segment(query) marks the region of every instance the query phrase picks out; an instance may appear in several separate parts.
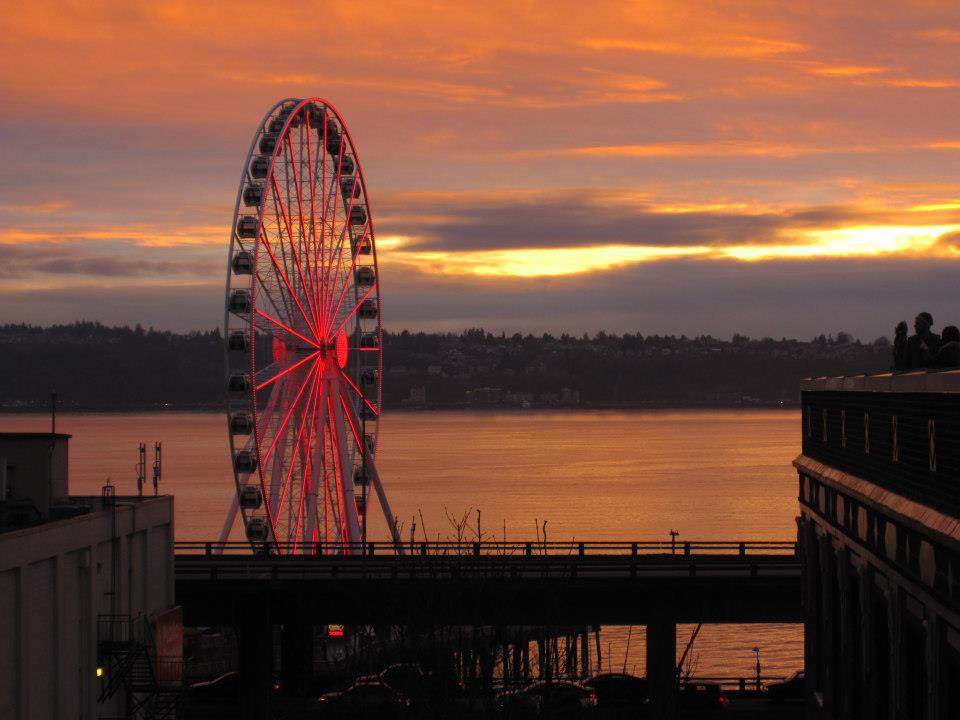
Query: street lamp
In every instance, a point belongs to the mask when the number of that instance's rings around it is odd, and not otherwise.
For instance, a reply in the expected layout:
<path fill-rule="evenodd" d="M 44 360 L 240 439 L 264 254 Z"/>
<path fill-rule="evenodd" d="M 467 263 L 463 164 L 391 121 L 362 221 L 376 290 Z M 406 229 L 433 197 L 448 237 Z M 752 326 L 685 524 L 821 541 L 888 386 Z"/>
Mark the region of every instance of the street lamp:
<path fill-rule="evenodd" d="M 756 646 L 752 648 L 756 658 L 755 668 L 756 676 L 755 684 L 756 682 L 756 690 L 759 692 L 761 689 L 761 673 L 760 652 L 760 648 Z"/>

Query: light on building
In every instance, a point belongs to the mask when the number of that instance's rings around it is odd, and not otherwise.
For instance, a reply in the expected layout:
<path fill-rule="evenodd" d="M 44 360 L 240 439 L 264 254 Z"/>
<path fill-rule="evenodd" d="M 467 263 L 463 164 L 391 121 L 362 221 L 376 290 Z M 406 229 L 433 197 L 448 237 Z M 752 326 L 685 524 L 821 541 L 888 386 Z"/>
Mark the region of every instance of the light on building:
<path fill-rule="evenodd" d="M 104 673 L 104 669 L 101 665 L 96 668 L 96 676 L 99 678 L 103 677 Z"/>

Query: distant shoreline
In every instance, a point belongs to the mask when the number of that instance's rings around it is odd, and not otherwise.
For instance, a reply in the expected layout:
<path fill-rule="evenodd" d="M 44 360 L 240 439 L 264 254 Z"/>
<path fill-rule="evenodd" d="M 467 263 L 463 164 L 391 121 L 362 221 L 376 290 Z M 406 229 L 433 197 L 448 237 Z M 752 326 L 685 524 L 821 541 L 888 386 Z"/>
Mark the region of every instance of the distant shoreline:
<path fill-rule="evenodd" d="M 527 408 L 512 406 L 467 406 L 461 405 L 418 407 L 385 407 L 384 412 L 390 414 L 426 414 L 437 412 L 504 413 L 581 412 L 613 411 L 672 410 L 791 410 L 799 407 L 798 401 L 773 402 L 726 404 L 716 403 L 688 404 L 660 402 L 621 404 L 584 404 L 573 406 L 535 406 Z M 226 412 L 223 406 L 176 407 L 138 406 L 115 407 L 57 407 L 57 415 L 109 414 L 113 415 L 132 414 L 171 414 L 175 413 L 220 414 Z M 49 415 L 49 406 L 29 407 L 0 407 L 0 415 Z"/>

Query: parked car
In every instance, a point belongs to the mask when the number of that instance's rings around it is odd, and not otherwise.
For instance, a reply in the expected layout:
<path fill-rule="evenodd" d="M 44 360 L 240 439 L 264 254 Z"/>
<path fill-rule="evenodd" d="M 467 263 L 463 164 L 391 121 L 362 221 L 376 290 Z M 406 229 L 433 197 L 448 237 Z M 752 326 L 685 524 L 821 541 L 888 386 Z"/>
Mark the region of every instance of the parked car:
<path fill-rule="evenodd" d="M 342 718 L 359 717 L 397 718 L 408 715 L 410 708 L 410 699 L 381 681 L 366 680 L 362 682 L 355 682 L 344 690 L 324 694 L 318 700 L 320 711 L 320 717 L 338 717 Z"/>
<path fill-rule="evenodd" d="M 799 671 L 794 673 L 791 677 L 781 682 L 768 684 L 765 689 L 767 696 L 771 701 L 780 703 L 793 702 L 803 702 L 805 689 L 805 676 L 803 671 Z"/>
<path fill-rule="evenodd" d="M 537 682 L 523 688 L 503 693 L 497 699 L 498 708 L 508 717 L 530 717 L 577 718 L 591 716 L 597 707 L 597 695 L 595 691 L 576 683 L 565 681 Z"/>
<path fill-rule="evenodd" d="M 188 686 L 187 691 L 189 697 L 194 700 L 212 700 L 227 699 L 231 700 L 239 698 L 240 682 L 240 674 L 236 671 L 230 671 L 210 680 L 194 682 Z"/>
<path fill-rule="evenodd" d="M 720 684 L 699 682 L 691 682 L 684 685 L 680 693 L 680 705 L 685 709 L 701 711 L 706 710 L 727 710 L 729 705 L 729 700 L 723 693 Z"/>
<path fill-rule="evenodd" d="M 600 673 L 580 682 L 583 686 L 595 692 L 597 699 L 598 708 L 602 711 L 613 710 L 630 710 L 632 717 L 649 710 L 650 700 L 650 688 L 647 679 L 624 673 L 614 673 Z"/>
<path fill-rule="evenodd" d="M 396 663 L 388 666 L 380 672 L 378 677 L 380 681 L 388 685 L 395 690 L 409 697 L 416 697 L 429 691 L 428 684 L 428 677 L 417 663 Z"/>

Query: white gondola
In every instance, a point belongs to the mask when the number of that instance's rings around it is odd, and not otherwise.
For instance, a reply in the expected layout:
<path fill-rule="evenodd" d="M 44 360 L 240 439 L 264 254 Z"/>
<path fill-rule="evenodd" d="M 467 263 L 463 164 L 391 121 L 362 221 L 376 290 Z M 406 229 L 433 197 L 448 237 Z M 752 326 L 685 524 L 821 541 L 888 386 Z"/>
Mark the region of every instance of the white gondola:
<path fill-rule="evenodd" d="M 376 301 L 372 299 L 366 299 L 360 306 L 357 313 L 360 318 L 367 319 L 376 319 L 378 315 L 378 307 Z"/>
<path fill-rule="evenodd" d="M 232 352 L 245 352 L 248 346 L 247 341 L 247 335 L 244 331 L 239 330 L 231 332 L 228 341 L 228 350 Z"/>
<path fill-rule="evenodd" d="M 248 275 L 252 274 L 254 267 L 254 258 L 252 254 L 246 251 L 239 251 L 234 257 L 232 262 L 233 272 L 239 275 Z"/>
<path fill-rule="evenodd" d="M 260 179 L 266 178 L 269 172 L 270 164 L 270 156 L 259 156 L 254 158 L 250 165 L 250 173 L 253 178 Z"/>
<path fill-rule="evenodd" d="M 269 527 L 261 518 L 253 518 L 248 521 L 246 528 L 246 533 L 248 541 L 253 542 L 265 542 L 269 537 Z"/>
<path fill-rule="evenodd" d="M 255 485 L 247 485 L 241 489 L 239 496 L 239 503 L 241 507 L 247 510 L 254 510 L 259 509 L 262 504 L 262 493 L 260 487 Z"/>
<path fill-rule="evenodd" d="M 228 380 L 228 392 L 235 395 L 247 393 L 251 388 L 249 378 L 246 374 L 239 373 L 231 374 Z"/>
<path fill-rule="evenodd" d="M 238 221 L 236 230 L 238 237 L 247 239 L 256 237 L 260 224 L 259 219 L 255 216 L 242 216 Z"/>
<path fill-rule="evenodd" d="M 364 225 L 367 221 L 367 214 L 365 208 L 356 205 L 355 207 L 351 208 L 349 221 L 351 225 Z"/>
<path fill-rule="evenodd" d="M 230 294 L 229 305 L 229 311 L 235 314 L 242 315 L 249 314 L 251 307 L 251 300 L 249 291 L 245 290 L 235 290 Z"/>
<path fill-rule="evenodd" d="M 248 185 L 243 192 L 243 201 L 246 206 L 251 207 L 258 207 L 261 203 L 263 196 L 263 187 L 259 185 Z"/>
<path fill-rule="evenodd" d="M 235 413 L 230 418 L 230 430 L 232 435 L 250 435 L 253 431 L 253 422 L 251 416 L 247 413 Z"/>
<path fill-rule="evenodd" d="M 234 460 L 234 464 L 235 468 L 238 473 L 251 473 L 255 471 L 257 467 L 257 461 L 256 457 L 253 453 L 244 450 L 236 453 Z"/>

